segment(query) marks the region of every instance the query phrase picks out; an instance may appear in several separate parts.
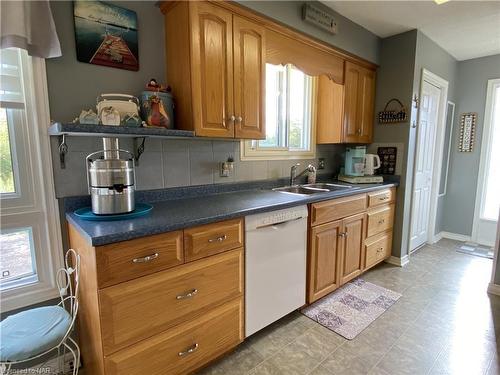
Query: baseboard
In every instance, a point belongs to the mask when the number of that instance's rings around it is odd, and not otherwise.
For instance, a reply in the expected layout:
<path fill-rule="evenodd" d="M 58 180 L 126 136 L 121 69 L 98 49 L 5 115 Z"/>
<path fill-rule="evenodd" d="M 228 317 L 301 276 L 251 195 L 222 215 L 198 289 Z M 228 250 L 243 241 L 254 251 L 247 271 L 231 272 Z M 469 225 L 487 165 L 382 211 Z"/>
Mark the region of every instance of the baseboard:
<path fill-rule="evenodd" d="M 437 242 L 443 238 L 443 232 L 442 232 L 435 234 L 432 239 L 431 244 L 437 243 Z"/>
<path fill-rule="evenodd" d="M 495 295 L 500 296 L 500 285 L 492 283 L 489 283 L 487 291 L 490 295 L 491 294 Z"/>
<path fill-rule="evenodd" d="M 448 232 L 443 231 L 438 234 L 439 235 L 443 238 L 449 239 L 453 240 L 466 242 L 471 241 L 471 236 L 460 234 Z"/>
<path fill-rule="evenodd" d="M 398 257 L 392 256 L 385 260 L 385 262 L 396 266 L 403 267 L 409 263 L 409 259 L 408 255 L 404 255 L 406 256 L 400 258 Z"/>

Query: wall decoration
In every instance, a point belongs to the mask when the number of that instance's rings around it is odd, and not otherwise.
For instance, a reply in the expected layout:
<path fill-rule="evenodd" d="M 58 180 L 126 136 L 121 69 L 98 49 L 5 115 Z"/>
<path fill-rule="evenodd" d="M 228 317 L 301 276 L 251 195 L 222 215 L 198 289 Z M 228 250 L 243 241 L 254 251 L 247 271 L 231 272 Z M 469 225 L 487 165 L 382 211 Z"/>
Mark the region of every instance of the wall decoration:
<path fill-rule="evenodd" d="M 106 66 L 135 71 L 139 70 L 138 53 L 138 44 L 137 15 L 134 11 L 99 1 L 79 1 L 74 1 L 74 15 L 76 48 L 78 61 L 93 64 Z"/>
<path fill-rule="evenodd" d="M 477 113 L 470 112 L 472 113 L 465 113 L 461 114 L 461 118 L 460 123 L 461 127 L 460 130 L 459 147 L 459 152 L 472 152 L 474 144 L 475 129 L 477 118 Z"/>
<path fill-rule="evenodd" d="M 376 170 L 376 174 L 381 175 L 393 175 L 395 174 L 397 158 L 397 147 L 378 147 L 377 153 L 381 161 L 381 167 Z"/>
<path fill-rule="evenodd" d="M 378 119 L 379 123 L 399 123 L 407 121 L 407 113 L 406 108 L 397 98 L 391 98 L 386 104 L 383 111 L 378 112 Z M 389 105 L 393 102 L 398 103 L 398 108 L 394 110 L 389 110 Z"/>
<path fill-rule="evenodd" d="M 324 10 L 316 6 L 309 3 L 305 3 L 302 8 L 302 19 L 307 22 L 316 26 L 332 34 L 337 34 L 337 24 L 334 19 L 334 17 L 331 13 Z"/>

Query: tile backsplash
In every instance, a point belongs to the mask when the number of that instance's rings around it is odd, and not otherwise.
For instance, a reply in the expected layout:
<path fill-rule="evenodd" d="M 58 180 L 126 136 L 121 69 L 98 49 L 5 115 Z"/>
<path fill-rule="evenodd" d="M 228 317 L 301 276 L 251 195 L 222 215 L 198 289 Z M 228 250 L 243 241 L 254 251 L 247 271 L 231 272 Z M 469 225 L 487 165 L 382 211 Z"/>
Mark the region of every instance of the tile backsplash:
<path fill-rule="evenodd" d="M 340 167 L 345 146 L 341 145 L 317 145 L 316 160 L 280 160 L 240 161 L 240 141 L 230 141 L 195 139 L 146 139 L 145 149 L 136 168 L 137 189 L 141 190 L 162 189 L 160 188 L 231 182 L 250 181 L 284 177 L 289 176 L 290 167 L 296 163 L 300 163 L 304 167 L 311 163 L 317 165 L 319 158 L 326 158 L 326 169 L 320 173 L 337 173 Z M 102 139 L 97 137 L 67 137 L 66 141 L 69 149 L 66 159 L 66 168 L 62 170 L 59 163 L 58 146 L 58 141 L 57 137 L 51 137 L 51 144 L 56 194 L 58 198 L 87 194 L 87 183 L 85 167 L 85 157 L 90 153 L 102 149 Z M 219 177 L 219 163 L 226 160 L 230 156 L 234 156 L 234 169 L 230 177 Z M 133 151 L 133 140 L 124 138 L 120 140 L 120 148 Z"/>

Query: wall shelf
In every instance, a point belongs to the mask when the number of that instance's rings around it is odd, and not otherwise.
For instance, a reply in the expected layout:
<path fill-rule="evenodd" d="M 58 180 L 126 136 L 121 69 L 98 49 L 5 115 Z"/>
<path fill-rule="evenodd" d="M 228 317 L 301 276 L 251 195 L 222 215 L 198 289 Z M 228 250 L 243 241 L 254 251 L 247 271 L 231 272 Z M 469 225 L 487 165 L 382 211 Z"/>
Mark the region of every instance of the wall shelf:
<path fill-rule="evenodd" d="M 168 129 L 152 127 L 134 127 L 118 126 L 92 125 L 72 123 L 53 123 L 49 128 L 49 135 L 54 136 L 60 136 L 64 135 L 73 136 L 111 137 L 123 137 L 140 138 L 144 137 L 165 138 L 194 137 L 194 131 L 181 130 L 177 129 Z"/>
<path fill-rule="evenodd" d="M 141 155 L 145 149 L 145 138 L 152 138 L 179 139 L 187 139 L 195 137 L 194 131 L 147 127 L 133 127 L 117 126 L 95 125 L 72 123 L 53 123 L 48 130 L 49 135 L 59 137 L 59 146 L 58 148 L 61 168 L 65 169 L 65 157 L 68 152 L 68 148 L 66 141 L 66 136 L 93 137 L 105 137 L 134 138 L 134 154 L 136 164 L 138 164 Z"/>

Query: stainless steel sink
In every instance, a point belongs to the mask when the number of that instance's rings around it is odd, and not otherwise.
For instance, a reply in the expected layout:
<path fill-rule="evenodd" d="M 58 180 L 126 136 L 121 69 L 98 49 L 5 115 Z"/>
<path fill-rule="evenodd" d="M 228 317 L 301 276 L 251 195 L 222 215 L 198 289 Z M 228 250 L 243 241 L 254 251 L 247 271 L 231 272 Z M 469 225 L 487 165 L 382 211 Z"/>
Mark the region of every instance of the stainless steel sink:
<path fill-rule="evenodd" d="M 312 187 L 307 187 L 298 185 L 296 186 L 288 186 L 284 187 L 274 188 L 273 191 L 276 191 L 284 193 L 303 195 L 308 195 L 322 193 L 331 191 L 329 189 Z"/>
<path fill-rule="evenodd" d="M 329 183 L 317 183 L 313 184 L 309 184 L 301 185 L 302 187 L 307 188 L 311 188 L 324 189 L 328 191 L 335 191 L 353 189 L 360 188 L 354 186 L 337 184 Z"/>

